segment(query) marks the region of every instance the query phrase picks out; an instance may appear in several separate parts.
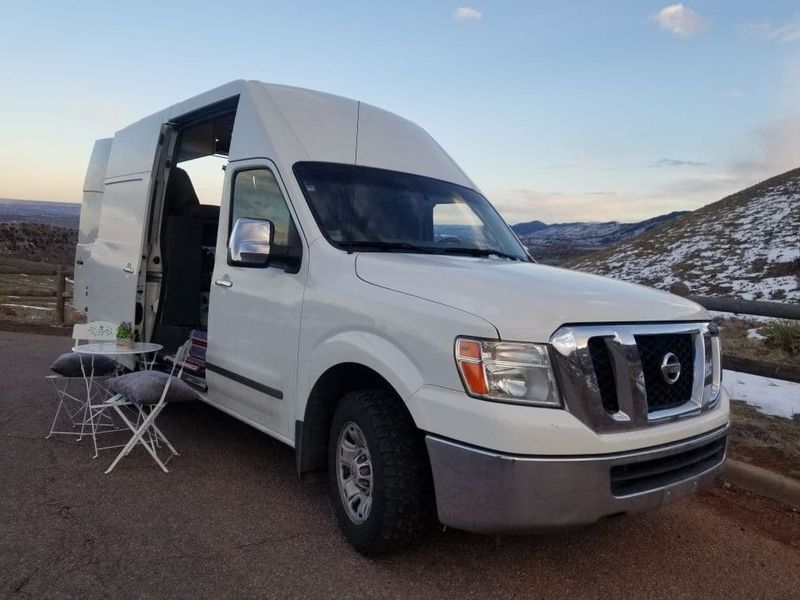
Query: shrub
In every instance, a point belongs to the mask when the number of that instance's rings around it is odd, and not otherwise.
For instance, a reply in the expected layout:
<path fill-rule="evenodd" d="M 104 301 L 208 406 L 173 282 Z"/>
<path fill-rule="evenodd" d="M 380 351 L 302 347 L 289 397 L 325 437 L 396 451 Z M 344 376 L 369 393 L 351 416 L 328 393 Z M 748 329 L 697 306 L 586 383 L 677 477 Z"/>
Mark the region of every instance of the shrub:
<path fill-rule="evenodd" d="M 781 289 L 771 290 L 770 295 L 771 299 L 779 301 L 784 300 L 785 300 L 786 296 L 785 290 Z"/>
<path fill-rule="evenodd" d="M 769 323 L 765 328 L 765 333 L 768 339 L 768 343 L 773 346 L 780 349 L 790 355 L 795 356 L 800 356 L 800 322 L 789 320 L 777 320 Z"/>

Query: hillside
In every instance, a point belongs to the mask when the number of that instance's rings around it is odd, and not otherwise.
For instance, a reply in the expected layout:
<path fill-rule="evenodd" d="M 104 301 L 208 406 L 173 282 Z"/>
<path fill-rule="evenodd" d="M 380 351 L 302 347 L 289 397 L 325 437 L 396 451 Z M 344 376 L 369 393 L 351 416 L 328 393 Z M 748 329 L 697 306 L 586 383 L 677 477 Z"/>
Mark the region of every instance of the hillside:
<path fill-rule="evenodd" d="M 800 169 L 796 169 L 762 182 L 658 227 L 634 239 L 617 244 L 605 250 L 570 262 L 568 267 L 666 289 L 678 282 L 686 283 L 691 293 L 800 303 Z"/>
<path fill-rule="evenodd" d="M 536 260 L 540 262 L 555 264 L 604 249 L 614 244 L 630 239 L 683 215 L 686 213 L 677 211 L 635 223 L 621 223 L 616 221 L 604 222 L 575 222 L 548 224 L 541 221 L 534 221 L 516 224 L 511 227 L 520 239 L 528 248 Z"/>
<path fill-rule="evenodd" d="M 58 227 L 53 225 L 32 223 L 0 223 L 0 256 L 62 265 L 70 267 L 73 265 L 78 234 L 77 229 Z"/>
<path fill-rule="evenodd" d="M 63 265 L 69 267 L 73 266 L 81 204 L 20 200 L 0 199 L 0 256 Z"/>

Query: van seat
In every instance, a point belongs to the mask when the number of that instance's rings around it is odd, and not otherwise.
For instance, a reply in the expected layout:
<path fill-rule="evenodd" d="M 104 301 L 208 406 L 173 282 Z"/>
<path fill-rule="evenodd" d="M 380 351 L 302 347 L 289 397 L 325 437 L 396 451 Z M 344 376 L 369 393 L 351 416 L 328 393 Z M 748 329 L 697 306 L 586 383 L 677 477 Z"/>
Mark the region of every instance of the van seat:
<path fill-rule="evenodd" d="M 166 214 L 173 217 L 185 217 L 204 221 L 206 233 L 203 239 L 211 239 L 212 246 L 216 237 L 216 226 L 219 220 L 220 210 L 219 206 L 203 204 L 200 203 L 188 173 L 179 167 L 174 167 L 171 173 L 165 194 Z"/>
<path fill-rule="evenodd" d="M 166 211 L 168 215 L 175 216 L 185 216 L 184 211 L 193 207 L 200 205 L 199 199 L 196 194 L 194 187 L 187 172 L 179 167 L 175 167 L 171 171 L 168 182 L 165 195 Z"/>

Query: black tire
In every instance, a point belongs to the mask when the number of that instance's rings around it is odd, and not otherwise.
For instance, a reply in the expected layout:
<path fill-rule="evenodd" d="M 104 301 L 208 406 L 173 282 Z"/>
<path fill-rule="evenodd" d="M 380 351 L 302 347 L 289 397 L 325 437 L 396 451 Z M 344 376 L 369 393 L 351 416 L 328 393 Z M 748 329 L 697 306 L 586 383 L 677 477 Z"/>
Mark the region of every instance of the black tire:
<path fill-rule="evenodd" d="M 341 400 L 333 417 L 329 442 L 329 468 L 330 496 L 339 525 L 349 543 L 359 552 L 367 556 L 374 556 L 400 550 L 419 538 L 430 516 L 433 503 L 431 479 L 423 438 L 400 400 L 384 390 L 363 390 L 347 393 Z M 363 433 L 372 460 L 372 504 L 365 521 L 359 524 L 351 520 L 340 494 L 337 476 L 337 449 L 340 432 L 351 422 L 356 424 Z"/>

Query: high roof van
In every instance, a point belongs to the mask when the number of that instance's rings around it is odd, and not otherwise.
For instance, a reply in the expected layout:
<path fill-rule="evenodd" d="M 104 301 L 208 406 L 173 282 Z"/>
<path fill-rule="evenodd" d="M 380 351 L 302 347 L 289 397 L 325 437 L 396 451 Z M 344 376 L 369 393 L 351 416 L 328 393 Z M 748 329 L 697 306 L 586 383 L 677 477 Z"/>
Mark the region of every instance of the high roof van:
<path fill-rule="evenodd" d="M 314 91 L 250 81 L 235 81 L 155 113 L 96 143 L 86 176 L 75 269 L 75 305 L 92 320 L 133 321 L 138 340 L 159 342 L 169 353 L 196 331 L 208 336 L 205 372 L 195 379 L 206 402 L 294 448 L 298 473 L 327 468 L 334 511 L 347 538 L 361 553 L 376 554 L 407 545 L 434 518 L 446 526 L 482 533 L 530 533 L 593 523 L 605 516 L 649 510 L 708 486 L 724 465 L 730 401 L 721 385 L 720 341 L 708 312 L 688 300 L 647 288 L 536 263 L 477 186 L 424 130 L 401 117 L 361 102 Z"/>

